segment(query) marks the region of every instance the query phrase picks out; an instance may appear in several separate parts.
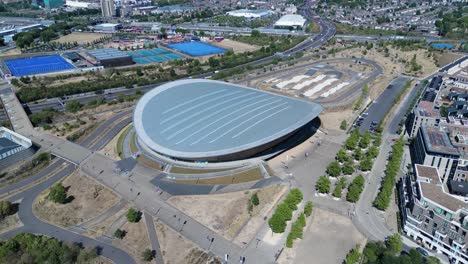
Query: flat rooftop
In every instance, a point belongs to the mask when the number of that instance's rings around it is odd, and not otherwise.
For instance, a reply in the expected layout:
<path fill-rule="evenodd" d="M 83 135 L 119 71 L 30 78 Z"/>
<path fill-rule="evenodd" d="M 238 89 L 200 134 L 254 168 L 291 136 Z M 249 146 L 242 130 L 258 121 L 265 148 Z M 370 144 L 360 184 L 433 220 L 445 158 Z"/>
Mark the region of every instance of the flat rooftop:
<path fill-rule="evenodd" d="M 100 49 L 92 50 L 88 50 L 87 53 L 96 59 L 99 60 L 113 59 L 117 58 L 130 57 L 127 53 L 113 48 L 108 48 L 104 49 Z"/>
<path fill-rule="evenodd" d="M 442 186 L 431 183 L 428 183 L 420 181 L 419 183 L 421 188 L 421 192 L 423 197 L 435 203 L 448 209 L 453 212 L 456 212 L 466 207 L 468 204 L 454 197 L 449 194 L 444 192 Z"/>
<path fill-rule="evenodd" d="M 432 183 L 437 184 L 441 183 L 440 182 L 440 180 L 438 172 L 436 167 L 427 166 L 418 164 L 416 164 L 415 167 L 416 171 L 416 175 L 419 177 L 422 177 L 430 179 Z"/>
<path fill-rule="evenodd" d="M 418 113 L 420 116 L 429 117 L 435 117 L 433 118 L 440 117 L 440 116 L 439 112 L 433 108 L 433 103 L 428 101 L 420 101 L 417 108 Z"/>
<path fill-rule="evenodd" d="M 458 150 L 453 145 L 450 140 L 448 136 L 445 132 L 438 129 L 439 128 L 422 126 L 421 129 L 426 145 L 427 150 L 431 152 L 436 153 L 450 155 L 459 156 Z"/>
<path fill-rule="evenodd" d="M 134 126 L 140 140 L 153 150 L 160 153 L 174 157 L 195 158 L 227 155 L 250 149 L 273 141 L 287 135 L 308 123 L 318 116 L 323 109 L 321 105 L 297 99 L 279 95 L 220 81 L 193 79 L 187 79 L 164 84 L 148 92 L 140 99 L 134 111 Z"/>

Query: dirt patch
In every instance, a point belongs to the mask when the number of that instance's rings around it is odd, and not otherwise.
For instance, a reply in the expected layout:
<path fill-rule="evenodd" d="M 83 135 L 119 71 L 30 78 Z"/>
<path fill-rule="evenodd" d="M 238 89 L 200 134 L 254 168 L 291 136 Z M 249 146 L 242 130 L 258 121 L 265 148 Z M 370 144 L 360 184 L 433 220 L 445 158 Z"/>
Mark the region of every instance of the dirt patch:
<path fill-rule="evenodd" d="M 18 48 L 13 48 L 15 49 L 11 49 L 7 51 L 1 53 L 2 56 L 6 56 L 15 55 L 21 54 L 21 50 Z"/>
<path fill-rule="evenodd" d="M 64 43 L 68 42 L 71 43 L 76 42 L 79 44 L 83 44 L 90 43 L 101 38 L 108 36 L 108 35 L 103 34 L 91 33 L 85 33 L 73 32 L 73 33 L 63 36 L 62 36 L 57 40 L 54 42 Z"/>
<path fill-rule="evenodd" d="M 142 260 L 142 254 L 145 249 L 151 249 L 151 245 L 149 239 L 146 224 L 142 218 L 138 223 L 131 223 L 127 221 L 118 229 L 124 230 L 126 233 L 123 239 L 114 239 L 113 244 L 121 248 L 133 256 L 137 263 L 147 263 Z"/>
<path fill-rule="evenodd" d="M 304 232 L 304 238 L 297 243 L 297 247 L 288 250 L 280 258 L 279 263 L 306 263 L 311 259 L 315 259 L 314 263 L 321 264 L 342 263 L 347 253 L 357 245 L 366 244 L 366 238 L 355 228 L 350 219 L 343 216 L 326 211 L 318 208 L 314 208 L 311 220 L 312 224 L 308 226 Z M 320 258 L 315 257 L 320 255 Z"/>
<path fill-rule="evenodd" d="M 68 176 L 62 183 L 68 190 L 67 195 L 71 201 L 65 204 L 57 204 L 46 199 L 50 189 L 46 190 L 39 195 L 34 202 L 33 206 L 33 210 L 37 217 L 48 222 L 61 226 L 68 227 L 82 222 L 92 218 L 100 214 L 108 209 L 119 200 L 116 194 L 86 176 L 81 175 L 76 170 L 72 175 Z"/>
<path fill-rule="evenodd" d="M 248 210 L 248 202 L 253 193 L 257 192 L 261 203 L 253 209 L 251 215 L 260 218 L 268 214 L 269 210 L 276 204 L 278 197 L 282 195 L 287 188 L 283 186 L 271 186 L 263 189 L 212 195 L 184 196 L 171 197 L 168 202 L 191 217 L 228 239 L 232 239 L 236 237 L 246 225 L 250 217 Z M 256 224 L 252 223 L 248 231 L 244 232 L 242 236 L 239 240 L 239 243 L 244 242 L 251 239 L 252 231 L 260 227 Z"/>
<path fill-rule="evenodd" d="M 326 130 L 331 130 L 342 131 L 344 134 L 344 130 L 340 129 L 341 122 L 344 120 L 347 122 L 348 128 L 352 122 L 352 118 L 354 115 L 354 111 L 353 113 L 352 107 L 346 107 L 348 108 L 338 109 L 340 111 L 329 111 L 325 112 L 320 115 L 320 119 L 322 122 L 322 127 Z"/>
<path fill-rule="evenodd" d="M 240 53 L 250 51 L 254 51 L 259 49 L 260 47 L 257 46 L 244 43 L 228 39 L 224 39 L 223 41 L 219 42 L 212 42 L 213 45 L 226 49 L 232 50 L 236 53 Z"/>
<path fill-rule="evenodd" d="M 0 234 L 14 229 L 19 227 L 23 225 L 17 213 L 16 214 L 7 216 L 3 219 L 0 222 Z"/>
<path fill-rule="evenodd" d="M 434 57 L 435 62 L 437 66 L 441 67 L 445 66 L 450 63 L 462 57 L 463 55 L 450 52 L 446 51 L 434 51 L 433 55 Z"/>
<path fill-rule="evenodd" d="M 202 250 L 186 239 L 178 233 L 172 229 L 157 220 L 155 222 L 155 227 L 160 244 L 161 250 L 165 264 L 184 264 L 188 263 L 193 264 L 203 264 L 207 263 L 214 264 L 220 264 L 221 262 L 211 256 L 206 252 Z"/>

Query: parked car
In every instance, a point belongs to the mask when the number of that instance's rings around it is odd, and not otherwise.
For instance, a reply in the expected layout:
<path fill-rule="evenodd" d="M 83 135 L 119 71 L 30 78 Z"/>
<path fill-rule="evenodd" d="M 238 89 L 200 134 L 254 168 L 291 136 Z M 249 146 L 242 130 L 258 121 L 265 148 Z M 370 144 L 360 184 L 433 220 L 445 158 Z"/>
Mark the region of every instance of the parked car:
<path fill-rule="evenodd" d="M 429 254 L 426 250 L 421 247 L 419 247 L 415 249 L 424 256 L 427 257 L 429 256 Z"/>

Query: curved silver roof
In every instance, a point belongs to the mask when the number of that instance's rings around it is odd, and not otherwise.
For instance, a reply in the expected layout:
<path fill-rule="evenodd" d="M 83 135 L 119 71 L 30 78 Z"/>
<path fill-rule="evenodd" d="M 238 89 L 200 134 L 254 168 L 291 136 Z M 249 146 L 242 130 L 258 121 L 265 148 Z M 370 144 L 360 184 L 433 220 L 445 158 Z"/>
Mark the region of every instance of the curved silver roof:
<path fill-rule="evenodd" d="M 321 105 L 293 98 L 278 95 L 234 84 L 218 81 L 199 79 L 185 79 L 163 84 L 148 92 L 139 100 L 134 111 L 134 126 L 138 136 L 141 141 L 156 152 L 173 157 L 187 159 L 200 159 L 237 153 L 271 142 L 290 133 L 306 124 L 318 116 L 323 109 Z"/>

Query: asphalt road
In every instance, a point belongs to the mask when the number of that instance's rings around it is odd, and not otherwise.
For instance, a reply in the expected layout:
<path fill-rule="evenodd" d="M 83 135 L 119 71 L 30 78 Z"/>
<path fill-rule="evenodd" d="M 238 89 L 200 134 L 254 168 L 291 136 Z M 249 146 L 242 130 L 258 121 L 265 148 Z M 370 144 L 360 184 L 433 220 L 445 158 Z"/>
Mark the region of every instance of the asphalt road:
<path fill-rule="evenodd" d="M 20 201 L 18 214 L 23 224 L 23 226 L 0 235 L 1 238 L 7 238 L 21 232 L 25 232 L 38 234 L 42 234 L 56 238 L 60 240 L 79 244 L 91 248 L 97 248 L 100 255 L 110 259 L 115 263 L 136 263 L 130 255 L 124 251 L 109 244 L 109 241 L 102 241 L 90 238 L 67 230 L 47 223 L 43 222 L 35 216 L 32 210 L 32 206 L 35 198 L 43 191 L 50 187 L 56 182 L 71 174 L 77 167 L 59 159 L 33 176 L 22 181 L 0 189 L 0 195 L 16 190 L 48 175 L 64 164 L 68 164 L 65 168 L 60 170 L 52 176 L 32 187 L 16 194 L 8 199 L 13 202 Z M 130 113 L 130 111 L 124 111 L 102 123 L 94 132 L 90 134 L 86 140 L 82 142 L 81 146 L 90 147 L 96 149 L 107 144 L 125 126 L 125 122 L 128 118 L 122 120 L 116 124 L 113 123 L 122 118 Z M 94 140 L 110 126 L 111 128 L 102 137 L 95 141 Z"/>
<path fill-rule="evenodd" d="M 360 127 L 360 132 L 363 133 L 369 130 L 372 122 L 380 123 L 386 114 L 390 110 L 393 105 L 394 100 L 403 88 L 406 83 L 409 79 L 409 77 L 405 77 L 401 76 L 403 77 L 398 77 L 391 82 L 391 83 L 385 90 L 372 104 L 367 110 L 368 116 L 364 118 Z"/>
<path fill-rule="evenodd" d="M 130 255 L 124 251 L 108 244 L 71 232 L 67 230 L 41 221 L 35 216 L 32 210 L 32 205 L 36 197 L 43 191 L 48 188 L 56 182 L 70 174 L 76 169 L 75 166 L 70 164 L 65 168 L 61 170 L 51 177 L 29 189 L 23 192 L 10 197 L 9 200 L 13 202 L 21 200 L 18 213 L 21 220 L 24 226 L 2 234 L 1 233 L 0 237 L 5 238 L 10 237 L 21 232 L 34 233 L 38 233 L 57 238 L 57 239 L 74 243 L 77 243 L 85 247 L 98 249 L 99 254 L 110 259 L 116 263 L 136 263 Z"/>

